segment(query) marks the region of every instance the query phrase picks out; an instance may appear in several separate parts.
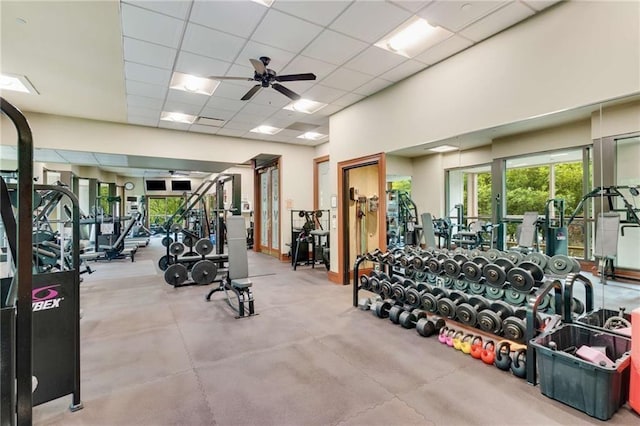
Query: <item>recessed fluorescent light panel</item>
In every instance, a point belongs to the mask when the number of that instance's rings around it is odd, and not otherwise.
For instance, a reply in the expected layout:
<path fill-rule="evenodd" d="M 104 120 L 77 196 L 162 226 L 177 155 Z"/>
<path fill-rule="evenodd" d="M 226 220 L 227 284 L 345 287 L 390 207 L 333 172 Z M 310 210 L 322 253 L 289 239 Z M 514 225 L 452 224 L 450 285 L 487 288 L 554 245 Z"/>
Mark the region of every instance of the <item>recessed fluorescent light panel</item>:
<path fill-rule="evenodd" d="M 306 99 L 300 99 L 289 104 L 283 108 L 289 110 L 308 114 L 312 114 L 327 106 L 327 104 Z"/>
<path fill-rule="evenodd" d="M 214 92 L 220 83 L 218 80 L 209 79 L 181 73 L 177 72 L 174 72 L 170 84 L 170 88 L 173 89 L 185 91 L 190 93 L 201 94 L 211 96 Z"/>
<path fill-rule="evenodd" d="M 314 140 L 314 141 L 322 139 L 328 136 L 328 135 L 321 134 L 316 132 L 311 132 L 311 131 L 303 134 L 297 137 L 298 138 L 310 140 Z"/>
<path fill-rule="evenodd" d="M 394 53 L 411 58 L 422 52 L 453 34 L 444 28 L 436 26 L 432 26 L 424 19 L 418 17 L 414 17 L 379 41 L 376 46 Z"/>
<path fill-rule="evenodd" d="M 274 0 L 251 0 L 254 2 L 262 5 L 267 7 L 271 7 L 272 3 L 273 5 Z"/>
<path fill-rule="evenodd" d="M 444 145 L 436 147 L 432 148 L 429 148 L 429 151 L 441 153 L 446 152 L 454 151 L 459 150 L 459 148 L 454 146 L 447 145 Z"/>
<path fill-rule="evenodd" d="M 0 76 L 0 90 L 8 90 L 31 94 L 39 94 L 36 90 L 25 76 L 10 74 L 1 73 Z"/>
<path fill-rule="evenodd" d="M 164 110 L 161 114 L 161 120 L 174 122 L 179 123 L 191 124 L 195 121 L 197 117 L 193 115 L 190 115 L 177 112 L 164 112 Z"/>
<path fill-rule="evenodd" d="M 281 131 L 283 129 L 279 128 L 277 128 L 270 126 L 266 125 L 262 125 L 250 130 L 250 132 L 265 134 L 270 135 L 274 135 Z"/>

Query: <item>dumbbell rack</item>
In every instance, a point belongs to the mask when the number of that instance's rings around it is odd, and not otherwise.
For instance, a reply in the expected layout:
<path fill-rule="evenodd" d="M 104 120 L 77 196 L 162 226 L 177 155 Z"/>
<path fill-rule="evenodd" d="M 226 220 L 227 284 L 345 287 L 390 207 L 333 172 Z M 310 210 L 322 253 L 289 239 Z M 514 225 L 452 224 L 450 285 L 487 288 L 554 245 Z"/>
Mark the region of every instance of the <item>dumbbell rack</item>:
<path fill-rule="evenodd" d="M 535 326 L 538 309 L 553 291 L 555 302 L 555 312 L 554 321 L 549 326 L 555 325 L 561 317 L 566 323 L 571 321 L 571 308 L 573 297 L 573 284 L 578 281 L 582 282 L 586 288 L 586 308 L 589 313 L 593 308 L 593 289 L 590 281 L 582 275 L 575 273 L 570 273 L 563 281 L 557 277 L 549 277 L 545 281 L 537 281 L 538 288 L 531 291 L 527 298 L 526 309 L 526 327 L 524 335 L 524 342 L 530 341 L 536 334 Z M 406 251 L 399 250 L 392 253 L 382 253 L 378 249 L 373 254 L 369 253 L 356 259 L 354 267 L 354 277 L 353 300 L 354 306 L 358 306 L 358 295 L 361 288 L 359 280 L 359 273 L 360 265 L 366 260 L 379 262 L 380 270 L 387 272 L 390 279 L 394 274 L 393 264 L 397 261 L 406 267 L 408 261 L 401 262 Z M 525 363 L 526 361 L 526 377 L 528 382 L 535 385 L 537 378 L 535 352 L 531 345 L 527 345 Z M 457 329 L 465 331 L 476 336 L 507 342 L 513 345 L 524 346 L 520 343 L 511 341 L 507 339 L 496 339 L 496 336 L 447 318 L 448 324 L 454 324 Z M 392 262 L 382 260 L 394 259 Z"/>

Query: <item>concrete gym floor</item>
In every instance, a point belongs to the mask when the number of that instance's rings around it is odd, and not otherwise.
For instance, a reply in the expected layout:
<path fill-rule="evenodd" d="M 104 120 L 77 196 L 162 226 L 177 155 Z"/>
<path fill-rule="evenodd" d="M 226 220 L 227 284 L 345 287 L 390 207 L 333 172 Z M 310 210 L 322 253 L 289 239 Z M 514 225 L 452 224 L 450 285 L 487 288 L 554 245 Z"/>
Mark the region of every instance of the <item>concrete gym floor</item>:
<path fill-rule="evenodd" d="M 601 421 L 542 395 L 538 387 L 530 387 L 525 381 L 438 343 L 435 337 L 423 339 L 413 330 L 407 330 L 351 306 L 351 286 L 337 286 L 327 281 L 324 268 L 299 267 L 295 273 L 289 264 L 249 251 L 249 259 L 258 316 L 236 320 L 219 293 L 208 303 L 203 299 L 210 286 L 194 286 L 175 289 L 165 283 L 155 265 L 163 250 L 157 238 L 149 247 L 140 249 L 135 262 L 117 261 L 92 264 L 97 271 L 81 284 L 82 386 L 84 409 L 72 414 L 67 409 L 70 396 L 34 408 L 34 424 L 139 425 L 432 425 L 477 424 L 547 425 L 602 424 Z M 640 287 L 610 284 L 606 293 L 620 303 L 640 305 Z M 640 417 L 624 405 L 608 423 L 620 425 L 640 424 Z"/>

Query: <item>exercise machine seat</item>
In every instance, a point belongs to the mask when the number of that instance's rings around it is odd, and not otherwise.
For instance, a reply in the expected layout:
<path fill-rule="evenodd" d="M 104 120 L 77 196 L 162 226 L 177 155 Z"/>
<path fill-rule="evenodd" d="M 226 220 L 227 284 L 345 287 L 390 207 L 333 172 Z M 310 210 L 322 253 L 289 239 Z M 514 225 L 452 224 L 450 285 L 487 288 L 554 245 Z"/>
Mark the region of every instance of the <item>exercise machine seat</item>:
<path fill-rule="evenodd" d="M 248 288 L 252 286 L 252 283 L 250 279 L 246 278 L 241 278 L 237 279 L 232 279 L 231 281 L 231 285 L 236 288 L 239 289 L 244 289 Z"/>

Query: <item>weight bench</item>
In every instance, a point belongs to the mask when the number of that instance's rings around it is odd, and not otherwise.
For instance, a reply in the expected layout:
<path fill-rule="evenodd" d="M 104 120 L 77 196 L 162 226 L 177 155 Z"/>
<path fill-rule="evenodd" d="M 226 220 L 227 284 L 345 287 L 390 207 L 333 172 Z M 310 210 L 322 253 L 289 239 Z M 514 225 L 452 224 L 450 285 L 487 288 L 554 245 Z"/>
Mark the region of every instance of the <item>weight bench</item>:
<path fill-rule="evenodd" d="M 210 301 L 213 294 L 218 291 L 224 291 L 227 301 L 230 307 L 237 312 L 236 319 L 255 315 L 253 294 L 251 289 L 252 283 L 248 276 L 248 265 L 244 218 L 239 216 L 232 216 L 227 219 L 228 270 L 226 275 L 222 280 L 219 287 L 212 289 L 206 296 L 206 300 Z"/>

